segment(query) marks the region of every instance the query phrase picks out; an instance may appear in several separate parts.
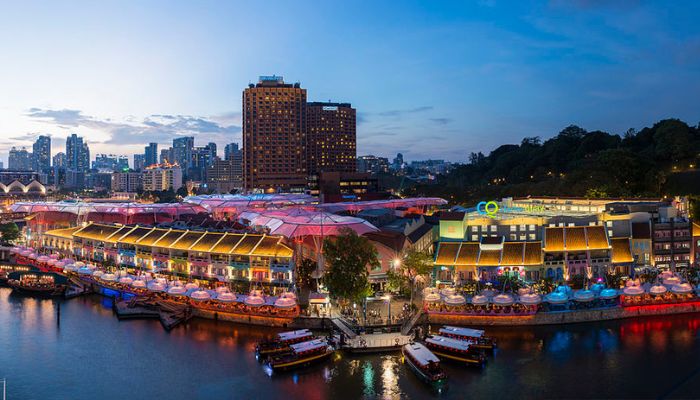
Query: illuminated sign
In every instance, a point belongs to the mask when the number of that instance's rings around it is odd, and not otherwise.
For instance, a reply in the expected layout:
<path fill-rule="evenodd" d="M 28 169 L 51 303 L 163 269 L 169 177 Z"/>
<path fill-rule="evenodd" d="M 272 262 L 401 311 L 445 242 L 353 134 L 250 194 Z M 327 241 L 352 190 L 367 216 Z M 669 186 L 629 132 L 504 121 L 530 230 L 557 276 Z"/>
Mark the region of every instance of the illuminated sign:
<path fill-rule="evenodd" d="M 337 111 L 338 109 L 338 107 L 336 106 L 323 106 L 322 109 L 324 111 Z"/>
<path fill-rule="evenodd" d="M 502 207 L 495 201 L 480 201 L 476 206 L 476 212 L 480 215 L 485 216 L 491 218 L 496 218 L 497 212 L 526 213 L 540 213 L 545 211 L 545 207 L 542 205 L 529 205 L 525 207 Z"/>

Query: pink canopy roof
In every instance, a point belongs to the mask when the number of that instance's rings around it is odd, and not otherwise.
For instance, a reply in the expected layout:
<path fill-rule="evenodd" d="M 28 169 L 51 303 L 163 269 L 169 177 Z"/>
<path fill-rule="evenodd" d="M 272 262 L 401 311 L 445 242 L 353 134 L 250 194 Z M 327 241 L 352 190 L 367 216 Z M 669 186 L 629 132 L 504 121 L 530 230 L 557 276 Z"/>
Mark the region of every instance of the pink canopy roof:
<path fill-rule="evenodd" d="M 201 206 L 205 208 L 210 212 L 231 212 L 238 213 L 248 209 L 259 208 L 279 208 L 283 207 L 313 204 L 318 202 L 318 198 L 305 194 L 282 193 L 278 194 L 237 194 L 233 195 L 229 194 L 190 196 L 185 198 L 184 202 Z"/>
<path fill-rule="evenodd" d="M 404 198 L 402 199 L 393 199 L 368 201 L 348 202 L 330 203 L 320 204 L 316 207 L 325 211 L 335 213 L 347 211 L 352 212 L 356 212 L 373 209 L 394 209 L 404 207 L 408 208 L 413 207 L 433 207 L 447 204 L 447 201 L 441 198 Z"/>
<path fill-rule="evenodd" d="M 130 215 L 137 214 L 158 214 L 163 213 L 173 215 L 195 214 L 208 211 L 200 206 L 195 204 L 181 203 L 155 203 L 151 204 L 137 203 L 123 203 L 68 201 L 62 201 L 60 202 L 19 202 L 12 205 L 11 208 L 13 212 L 25 212 L 29 213 L 44 212 L 65 212 L 79 215 L 83 215 L 94 212 L 103 213 L 110 213 Z"/>
<path fill-rule="evenodd" d="M 351 229 L 359 235 L 379 230 L 370 223 L 360 218 L 336 215 L 321 211 L 311 211 L 299 208 L 292 209 L 273 210 L 257 212 L 248 211 L 241 214 L 240 218 L 248 220 L 254 225 L 267 227 L 272 235 L 281 235 L 289 238 L 311 236 L 336 236 L 345 228 Z"/>

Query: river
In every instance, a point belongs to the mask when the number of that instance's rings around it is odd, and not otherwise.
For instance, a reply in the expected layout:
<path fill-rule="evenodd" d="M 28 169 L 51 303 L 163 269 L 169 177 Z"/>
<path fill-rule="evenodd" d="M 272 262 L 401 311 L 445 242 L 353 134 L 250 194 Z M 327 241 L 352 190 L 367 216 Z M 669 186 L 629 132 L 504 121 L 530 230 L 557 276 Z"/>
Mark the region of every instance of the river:
<path fill-rule="evenodd" d="M 8 399 L 221 399 L 305 399 L 442 398 L 446 399 L 593 398 L 700 398 L 700 315 L 685 315 L 570 325 L 488 329 L 489 334 L 497 338 L 500 347 L 482 371 L 444 363 L 449 379 L 449 390 L 440 394 L 432 393 L 402 363 L 398 354 L 360 356 L 340 354 L 333 360 L 295 373 L 269 375 L 255 359 L 253 352 L 255 342 L 273 334 L 278 330 L 204 320 L 194 320 L 167 333 L 157 320 L 118 321 L 111 312 L 111 300 L 96 295 L 64 301 L 20 297 L 3 287 L 0 291 L 0 378 L 6 378 Z M 56 313 L 60 301 L 60 320 Z"/>

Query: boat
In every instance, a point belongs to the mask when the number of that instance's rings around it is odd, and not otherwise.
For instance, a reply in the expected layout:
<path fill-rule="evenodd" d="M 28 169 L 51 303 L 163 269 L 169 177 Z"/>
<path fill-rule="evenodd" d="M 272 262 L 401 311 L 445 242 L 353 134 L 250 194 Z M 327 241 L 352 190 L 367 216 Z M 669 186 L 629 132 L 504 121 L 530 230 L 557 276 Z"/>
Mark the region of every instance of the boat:
<path fill-rule="evenodd" d="M 8 284 L 15 292 L 23 294 L 46 297 L 58 295 L 62 295 L 66 288 L 65 281 L 65 277 L 62 283 L 57 282 L 56 276 L 52 273 L 30 272 L 14 272 L 9 274 Z"/>
<path fill-rule="evenodd" d="M 291 331 L 279 333 L 274 340 L 267 341 L 258 343 L 256 346 L 256 356 L 266 356 L 272 354 L 284 353 L 291 351 L 290 345 L 313 339 L 313 333 L 307 329 L 303 329 L 301 330 Z"/>
<path fill-rule="evenodd" d="M 436 335 L 425 339 L 426 347 L 433 351 L 437 356 L 464 363 L 481 367 L 485 364 L 485 358 L 481 350 L 475 348 L 472 343 L 467 341 Z"/>
<path fill-rule="evenodd" d="M 496 347 L 496 341 L 492 338 L 484 336 L 485 331 L 475 329 L 451 326 L 443 326 L 439 331 L 439 335 L 446 337 L 470 342 L 474 348 L 486 350 L 494 350 Z"/>
<path fill-rule="evenodd" d="M 266 364 L 270 368 L 274 371 L 279 371 L 302 367 L 325 359 L 329 357 L 335 352 L 335 348 L 329 344 L 327 340 L 323 339 L 314 339 L 307 341 L 291 344 L 289 353 L 280 354 L 270 357 Z"/>
<path fill-rule="evenodd" d="M 402 353 L 406 362 L 416 375 L 420 379 L 425 382 L 438 388 L 446 384 L 447 376 L 441 367 L 439 358 L 421 343 L 406 344 L 402 348 Z"/>
<path fill-rule="evenodd" d="M 399 351 L 405 345 L 410 343 L 412 336 L 408 335 L 403 335 L 399 332 L 393 332 L 389 333 L 363 333 L 352 338 L 348 338 L 344 336 L 336 335 L 335 338 L 340 343 L 343 350 L 352 353 L 375 353 Z"/>

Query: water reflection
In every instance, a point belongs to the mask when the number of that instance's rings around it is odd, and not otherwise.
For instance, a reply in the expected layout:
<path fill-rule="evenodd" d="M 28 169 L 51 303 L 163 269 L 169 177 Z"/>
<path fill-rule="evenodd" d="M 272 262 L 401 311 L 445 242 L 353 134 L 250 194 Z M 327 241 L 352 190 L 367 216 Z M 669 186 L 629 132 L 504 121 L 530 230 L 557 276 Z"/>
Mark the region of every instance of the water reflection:
<path fill-rule="evenodd" d="M 359 356 L 339 353 L 327 362 L 291 373 L 266 374 L 264 366 L 255 359 L 253 351 L 256 342 L 273 336 L 280 330 L 196 319 L 167 333 L 157 320 L 119 321 L 111 313 L 111 300 L 95 296 L 61 302 L 61 327 L 56 326 L 57 301 L 13 296 L 7 288 L 0 290 L 0 375 L 7 376 L 10 390 L 8 398 L 176 398 L 201 399 L 252 398 L 317 399 L 398 398 L 421 399 L 433 396 L 400 360 L 400 354 Z M 603 323 L 523 328 L 486 328 L 498 341 L 499 347 L 483 371 L 445 363 L 450 380 L 450 390 L 439 397 L 448 399 L 475 398 L 598 398 L 602 397 L 655 398 L 677 386 L 680 393 L 692 393 L 681 380 L 697 368 L 700 351 L 700 319 L 693 314 L 640 320 L 607 321 Z M 96 375 L 99 370 L 99 379 L 85 379 Z"/>

